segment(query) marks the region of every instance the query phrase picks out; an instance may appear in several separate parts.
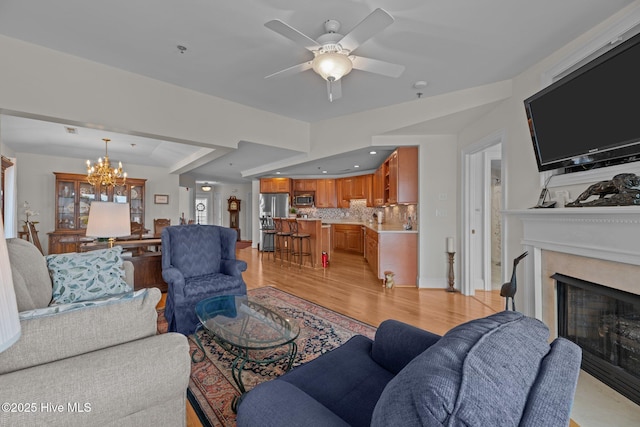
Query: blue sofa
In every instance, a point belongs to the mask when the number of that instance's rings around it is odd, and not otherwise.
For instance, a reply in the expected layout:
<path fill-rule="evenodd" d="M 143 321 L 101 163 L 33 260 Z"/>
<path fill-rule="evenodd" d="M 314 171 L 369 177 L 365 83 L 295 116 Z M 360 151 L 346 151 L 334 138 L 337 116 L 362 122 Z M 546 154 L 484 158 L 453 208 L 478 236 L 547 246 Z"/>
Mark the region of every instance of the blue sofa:
<path fill-rule="evenodd" d="M 164 228 L 161 235 L 162 243 L 162 276 L 168 285 L 165 312 L 169 331 L 188 335 L 194 332 L 199 322 L 195 312 L 195 305 L 204 298 L 220 295 L 246 295 L 246 286 L 241 273 L 247 269 L 246 261 L 236 260 L 236 248 L 237 232 L 229 228 L 211 225 L 187 225 L 171 226 Z"/>
<path fill-rule="evenodd" d="M 292 370 L 279 378 L 260 384 L 246 394 L 238 406 L 237 427 L 302 426 L 480 426 L 567 426 L 581 362 L 580 347 L 561 337 L 548 344 L 549 331 L 542 322 L 510 310 L 460 325 L 442 337 L 394 320 L 384 321 L 378 329 L 374 341 L 362 336 L 356 336 L 340 347 Z"/>

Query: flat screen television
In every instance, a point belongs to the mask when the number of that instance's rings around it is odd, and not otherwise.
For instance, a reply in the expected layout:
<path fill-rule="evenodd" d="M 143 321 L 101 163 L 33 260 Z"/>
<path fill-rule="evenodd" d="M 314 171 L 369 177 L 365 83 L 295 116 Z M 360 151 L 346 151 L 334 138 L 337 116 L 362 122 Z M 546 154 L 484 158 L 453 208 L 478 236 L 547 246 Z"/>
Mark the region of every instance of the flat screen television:
<path fill-rule="evenodd" d="M 524 101 L 530 131 L 539 171 L 564 168 L 566 173 L 640 160 L 640 33 L 542 90 Z"/>

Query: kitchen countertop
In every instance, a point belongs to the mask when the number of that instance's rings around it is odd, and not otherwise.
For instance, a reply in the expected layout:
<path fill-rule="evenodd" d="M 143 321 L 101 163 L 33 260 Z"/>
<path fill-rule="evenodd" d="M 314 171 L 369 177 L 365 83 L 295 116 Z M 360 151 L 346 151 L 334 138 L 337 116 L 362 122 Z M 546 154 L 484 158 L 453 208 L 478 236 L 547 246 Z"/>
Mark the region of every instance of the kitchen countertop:
<path fill-rule="evenodd" d="M 378 233 L 418 233 L 418 229 L 414 228 L 410 230 L 405 230 L 402 224 L 398 223 L 385 223 L 379 224 L 376 222 L 372 222 L 349 219 L 332 219 L 312 218 L 304 219 L 298 218 L 302 220 L 322 220 L 323 226 L 324 224 L 331 225 L 335 224 L 356 225 L 364 226 Z"/>

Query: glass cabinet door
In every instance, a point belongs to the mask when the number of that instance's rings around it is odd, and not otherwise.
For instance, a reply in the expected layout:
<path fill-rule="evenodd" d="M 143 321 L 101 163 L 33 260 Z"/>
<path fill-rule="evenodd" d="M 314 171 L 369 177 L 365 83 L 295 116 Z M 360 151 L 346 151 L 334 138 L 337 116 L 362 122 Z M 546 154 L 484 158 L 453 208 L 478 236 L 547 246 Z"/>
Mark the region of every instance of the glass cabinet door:
<path fill-rule="evenodd" d="M 131 222 L 137 222 L 143 225 L 144 217 L 143 219 L 144 209 L 144 187 L 141 185 L 130 185 L 130 195 L 129 193 L 130 201 L 130 206 Z"/>
<path fill-rule="evenodd" d="M 57 228 L 62 229 L 71 229 L 75 228 L 76 214 L 75 204 L 76 190 L 74 181 L 58 181 L 56 192 L 57 202 L 57 212 L 56 214 Z"/>
<path fill-rule="evenodd" d="M 129 203 L 128 187 L 126 184 L 124 185 L 119 185 L 114 187 L 113 192 L 113 202 L 120 203 Z"/>
<path fill-rule="evenodd" d="M 96 198 L 95 187 L 87 182 L 79 182 L 79 191 L 78 216 L 78 225 L 74 228 L 82 229 L 86 229 L 88 221 L 89 210 L 91 202 Z"/>

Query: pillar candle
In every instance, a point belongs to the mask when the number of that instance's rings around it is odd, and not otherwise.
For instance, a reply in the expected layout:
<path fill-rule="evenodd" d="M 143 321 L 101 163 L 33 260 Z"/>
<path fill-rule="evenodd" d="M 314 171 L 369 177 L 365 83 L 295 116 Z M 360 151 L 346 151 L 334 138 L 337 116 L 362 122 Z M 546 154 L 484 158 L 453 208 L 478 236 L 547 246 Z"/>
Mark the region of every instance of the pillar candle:
<path fill-rule="evenodd" d="M 455 251 L 454 248 L 453 238 L 451 237 L 447 237 L 446 241 L 447 245 L 447 252 L 452 253 Z"/>

